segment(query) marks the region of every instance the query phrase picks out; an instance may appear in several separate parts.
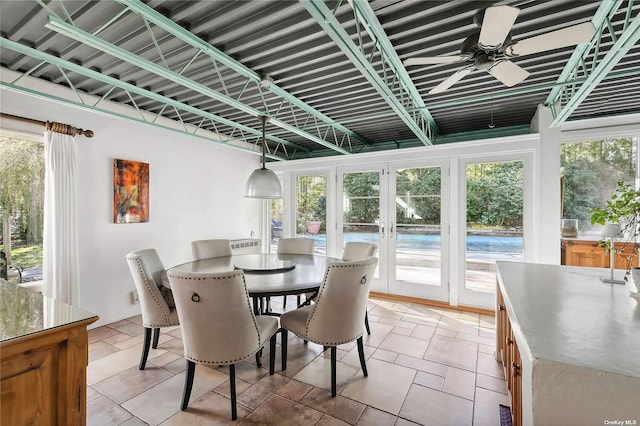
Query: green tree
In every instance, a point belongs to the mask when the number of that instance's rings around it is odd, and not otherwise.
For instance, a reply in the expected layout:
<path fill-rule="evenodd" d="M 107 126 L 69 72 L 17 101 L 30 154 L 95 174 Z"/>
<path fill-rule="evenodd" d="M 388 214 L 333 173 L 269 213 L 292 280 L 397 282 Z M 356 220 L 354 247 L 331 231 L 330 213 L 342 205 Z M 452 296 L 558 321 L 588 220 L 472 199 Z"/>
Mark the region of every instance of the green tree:
<path fill-rule="evenodd" d="M 0 137 L 0 194 L 0 211 L 2 215 L 2 239 L 8 263 L 11 263 L 11 252 L 12 234 L 27 243 L 33 244 L 42 242 L 43 204 L 44 159 L 43 144 L 36 142 L 26 141 L 5 137 Z"/>

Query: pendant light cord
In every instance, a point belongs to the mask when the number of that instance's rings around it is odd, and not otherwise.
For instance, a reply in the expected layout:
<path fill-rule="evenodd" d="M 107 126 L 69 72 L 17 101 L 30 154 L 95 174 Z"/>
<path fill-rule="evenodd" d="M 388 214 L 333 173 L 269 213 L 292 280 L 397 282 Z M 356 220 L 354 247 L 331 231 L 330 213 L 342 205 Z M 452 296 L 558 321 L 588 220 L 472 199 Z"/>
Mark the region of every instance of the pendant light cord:
<path fill-rule="evenodd" d="M 265 130 L 267 117 L 265 116 L 260 116 L 260 119 L 262 123 L 262 169 L 266 169 L 265 163 L 266 159 L 266 141 Z"/>

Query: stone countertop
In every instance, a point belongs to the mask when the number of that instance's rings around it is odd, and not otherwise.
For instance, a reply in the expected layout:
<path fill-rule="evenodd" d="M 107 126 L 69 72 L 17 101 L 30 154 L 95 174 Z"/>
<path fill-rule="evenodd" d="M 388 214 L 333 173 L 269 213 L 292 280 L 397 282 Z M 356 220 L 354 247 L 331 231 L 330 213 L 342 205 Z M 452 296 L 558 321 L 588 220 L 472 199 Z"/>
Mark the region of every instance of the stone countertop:
<path fill-rule="evenodd" d="M 0 281 L 0 342 L 5 342 L 82 321 L 91 320 L 95 321 L 99 318 L 94 314 L 56 300 L 12 283 Z"/>
<path fill-rule="evenodd" d="M 603 283 L 599 278 L 608 275 L 602 269 L 512 262 L 497 262 L 498 280 L 510 316 L 520 330 L 533 359 L 546 360 L 621 374 L 629 377 L 640 378 L 640 298 L 631 296 L 632 284 L 621 285 Z"/>

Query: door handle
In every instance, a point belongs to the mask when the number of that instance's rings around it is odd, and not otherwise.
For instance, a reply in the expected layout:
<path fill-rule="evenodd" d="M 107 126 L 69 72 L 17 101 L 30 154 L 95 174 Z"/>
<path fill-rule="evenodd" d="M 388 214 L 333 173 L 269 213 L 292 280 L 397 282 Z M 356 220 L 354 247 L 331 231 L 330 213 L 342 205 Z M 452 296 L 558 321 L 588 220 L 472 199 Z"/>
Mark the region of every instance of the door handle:
<path fill-rule="evenodd" d="M 384 238 L 385 234 L 384 222 L 381 221 L 380 224 L 380 228 L 381 238 Z"/>
<path fill-rule="evenodd" d="M 390 221 L 389 230 L 389 237 L 392 238 L 393 238 L 394 230 L 394 222 L 392 221 Z"/>

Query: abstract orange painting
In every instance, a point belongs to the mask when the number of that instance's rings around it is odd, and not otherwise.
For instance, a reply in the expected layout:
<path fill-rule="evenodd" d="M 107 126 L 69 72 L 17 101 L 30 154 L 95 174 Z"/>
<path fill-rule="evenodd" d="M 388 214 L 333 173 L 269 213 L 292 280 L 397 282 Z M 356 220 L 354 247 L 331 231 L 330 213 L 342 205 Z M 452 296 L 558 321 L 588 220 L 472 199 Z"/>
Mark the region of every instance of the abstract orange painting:
<path fill-rule="evenodd" d="M 114 197 L 113 212 L 113 217 L 114 223 L 134 223 L 147 222 L 149 217 L 149 164 L 130 160 L 114 159 L 113 164 Z"/>

